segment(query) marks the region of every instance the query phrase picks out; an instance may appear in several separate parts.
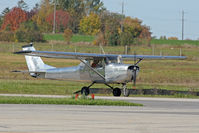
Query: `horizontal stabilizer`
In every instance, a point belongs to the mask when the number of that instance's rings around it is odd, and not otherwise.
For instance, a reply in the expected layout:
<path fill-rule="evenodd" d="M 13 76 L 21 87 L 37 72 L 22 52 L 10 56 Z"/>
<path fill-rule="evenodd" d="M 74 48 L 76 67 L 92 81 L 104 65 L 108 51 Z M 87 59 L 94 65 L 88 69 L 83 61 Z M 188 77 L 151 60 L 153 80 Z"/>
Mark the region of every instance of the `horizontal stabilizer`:
<path fill-rule="evenodd" d="M 15 70 L 11 72 L 18 73 L 27 73 L 31 75 L 32 77 L 37 78 L 45 78 L 45 76 L 46 72 L 44 72 L 38 71 L 40 72 L 34 71 L 28 71 L 24 70 L 24 71 L 19 70 Z"/>
<path fill-rule="evenodd" d="M 37 71 L 33 71 L 21 70 L 15 70 L 10 72 L 17 73 L 44 73 L 46 72 Z"/>

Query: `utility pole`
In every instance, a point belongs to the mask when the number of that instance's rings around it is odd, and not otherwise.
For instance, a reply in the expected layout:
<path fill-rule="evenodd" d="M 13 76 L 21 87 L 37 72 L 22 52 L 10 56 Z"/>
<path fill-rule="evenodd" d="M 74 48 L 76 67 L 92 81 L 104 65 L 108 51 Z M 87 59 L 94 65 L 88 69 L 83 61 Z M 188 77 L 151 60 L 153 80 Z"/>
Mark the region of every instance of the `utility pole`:
<path fill-rule="evenodd" d="M 121 32 L 123 32 L 123 22 L 124 10 L 124 1 L 122 1 L 122 19 L 121 28 Z"/>
<path fill-rule="evenodd" d="M 54 14 L 53 27 L 53 32 L 51 33 L 55 34 L 56 28 L 56 0 L 54 0 Z"/>
<path fill-rule="evenodd" d="M 184 10 L 182 10 L 182 40 L 184 40 Z"/>

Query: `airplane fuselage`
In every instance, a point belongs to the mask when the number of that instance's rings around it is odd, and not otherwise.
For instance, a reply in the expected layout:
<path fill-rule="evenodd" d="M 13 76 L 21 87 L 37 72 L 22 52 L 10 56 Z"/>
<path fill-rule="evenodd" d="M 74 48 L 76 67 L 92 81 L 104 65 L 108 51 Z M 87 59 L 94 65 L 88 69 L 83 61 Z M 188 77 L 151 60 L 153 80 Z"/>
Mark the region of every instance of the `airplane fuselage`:
<path fill-rule="evenodd" d="M 101 67 L 92 68 L 94 69 L 100 73 L 101 75 L 105 77 L 105 80 L 93 71 L 88 68 L 85 64 L 81 63 L 77 66 L 71 67 L 58 68 L 46 69 L 44 73 L 37 75 L 37 78 L 56 79 L 66 80 L 81 81 L 86 81 L 98 83 L 127 83 L 132 81 L 132 71 L 131 71 L 128 69 L 130 65 L 127 64 L 111 63 Z"/>

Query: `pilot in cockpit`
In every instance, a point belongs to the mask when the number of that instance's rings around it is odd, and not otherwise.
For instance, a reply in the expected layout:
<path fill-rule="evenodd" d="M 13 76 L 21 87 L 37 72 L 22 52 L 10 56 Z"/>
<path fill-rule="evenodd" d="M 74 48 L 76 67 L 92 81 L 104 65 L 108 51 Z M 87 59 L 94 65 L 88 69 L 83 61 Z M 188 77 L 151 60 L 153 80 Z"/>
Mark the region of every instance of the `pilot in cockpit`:
<path fill-rule="evenodd" d="M 95 68 L 99 66 L 99 60 L 94 60 L 91 66 L 93 68 Z"/>

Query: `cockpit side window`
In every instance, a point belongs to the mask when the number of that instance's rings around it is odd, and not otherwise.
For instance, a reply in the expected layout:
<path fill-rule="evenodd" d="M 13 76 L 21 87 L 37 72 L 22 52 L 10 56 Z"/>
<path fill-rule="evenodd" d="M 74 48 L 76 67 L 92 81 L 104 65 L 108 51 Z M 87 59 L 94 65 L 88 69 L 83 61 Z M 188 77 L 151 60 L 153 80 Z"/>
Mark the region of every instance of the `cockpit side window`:
<path fill-rule="evenodd" d="M 103 60 L 95 59 L 92 61 L 91 62 L 91 66 L 92 68 L 96 68 L 103 67 Z"/>

